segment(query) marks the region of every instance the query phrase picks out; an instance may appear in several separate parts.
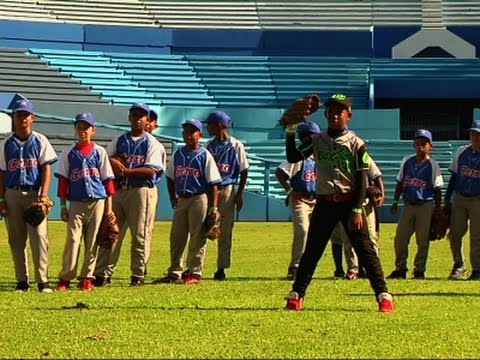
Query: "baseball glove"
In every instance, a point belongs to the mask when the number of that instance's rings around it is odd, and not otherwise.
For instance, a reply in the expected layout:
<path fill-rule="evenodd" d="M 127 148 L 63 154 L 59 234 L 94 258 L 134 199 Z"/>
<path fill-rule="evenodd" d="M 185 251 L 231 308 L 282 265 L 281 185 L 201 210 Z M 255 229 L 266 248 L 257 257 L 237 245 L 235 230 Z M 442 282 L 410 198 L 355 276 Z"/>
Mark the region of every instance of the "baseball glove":
<path fill-rule="evenodd" d="M 54 205 L 54 202 L 50 198 L 46 197 L 42 197 L 40 200 L 33 202 L 24 210 L 23 215 L 23 220 L 27 223 L 34 227 L 38 227 L 43 221 L 47 216 Z"/>
<path fill-rule="evenodd" d="M 446 235 L 450 224 L 450 216 L 444 210 L 440 209 L 435 211 L 432 217 L 430 229 L 430 241 L 434 241 L 443 239 Z"/>
<path fill-rule="evenodd" d="M 211 211 L 207 216 L 204 222 L 204 226 L 205 232 L 207 239 L 214 240 L 219 238 L 220 234 L 221 214 L 217 211 Z"/>
<path fill-rule="evenodd" d="M 112 168 L 114 172 L 117 176 L 120 175 L 125 168 L 129 166 L 127 164 L 126 157 L 122 154 L 116 154 L 110 157 L 110 161 Z"/>
<path fill-rule="evenodd" d="M 368 198 L 371 203 L 372 204 L 376 204 L 377 200 L 381 197 L 382 197 L 382 192 L 380 188 L 376 186 L 368 186 L 366 190 L 366 193 L 365 197 Z"/>
<path fill-rule="evenodd" d="M 307 117 L 315 112 L 319 109 L 321 105 L 321 101 L 319 96 L 315 94 L 311 94 L 304 97 L 301 97 L 295 100 L 289 108 L 285 112 L 280 120 L 280 124 L 285 128 L 289 126 L 298 124 L 307 120 Z"/>
<path fill-rule="evenodd" d="M 111 213 L 103 217 L 102 221 L 99 228 L 96 239 L 96 244 L 100 247 L 104 248 L 109 249 L 118 241 L 120 233 L 120 229 L 115 215 L 112 211 Z"/>

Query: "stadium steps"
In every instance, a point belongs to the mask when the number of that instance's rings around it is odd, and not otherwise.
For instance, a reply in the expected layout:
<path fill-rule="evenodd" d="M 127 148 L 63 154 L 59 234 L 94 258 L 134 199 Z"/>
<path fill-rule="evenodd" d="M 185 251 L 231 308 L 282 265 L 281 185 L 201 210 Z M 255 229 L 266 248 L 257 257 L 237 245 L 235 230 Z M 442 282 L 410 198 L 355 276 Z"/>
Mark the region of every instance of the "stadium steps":
<path fill-rule="evenodd" d="M 104 102 L 99 95 L 92 92 L 90 87 L 83 86 L 79 81 L 73 80 L 67 75 L 60 73 L 50 67 L 36 56 L 27 54 L 25 49 L 10 49 L 0 48 L 0 71 L 4 74 L 0 79 L 0 91 L 5 92 L 18 92 L 32 100 L 46 100 L 72 102 Z"/>

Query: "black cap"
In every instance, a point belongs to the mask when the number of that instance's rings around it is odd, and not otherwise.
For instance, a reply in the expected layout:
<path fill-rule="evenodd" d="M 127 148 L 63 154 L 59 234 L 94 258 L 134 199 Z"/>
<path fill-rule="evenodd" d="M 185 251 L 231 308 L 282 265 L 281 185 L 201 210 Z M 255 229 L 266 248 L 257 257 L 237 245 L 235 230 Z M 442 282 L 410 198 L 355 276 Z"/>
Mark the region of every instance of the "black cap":
<path fill-rule="evenodd" d="M 337 103 L 341 104 L 350 111 L 352 106 L 352 101 L 348 96 L 344 94 L 338 93 L 339 94 L 334 94 L 325 102 L 324 106 L 327 107 L 331 105 L 333 103 Z"/>

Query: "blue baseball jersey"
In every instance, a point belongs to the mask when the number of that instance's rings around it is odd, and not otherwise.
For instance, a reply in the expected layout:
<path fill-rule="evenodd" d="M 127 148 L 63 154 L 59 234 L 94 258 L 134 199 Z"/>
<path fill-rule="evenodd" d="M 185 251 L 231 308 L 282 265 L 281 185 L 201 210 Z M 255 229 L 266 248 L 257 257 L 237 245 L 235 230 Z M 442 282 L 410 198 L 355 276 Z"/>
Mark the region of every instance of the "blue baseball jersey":
<path fill-rule="evenodd" d="M 421 163 L 417 163 L 415 154 L 403 157 L 397 177 L 397 181 L 402 183 L 403 187 L 403 197 L 404 201 L 416 202 L 423 201 L 430 201 L 434 200 L 434 189 L 442 187 L 444 184 L 440 168 L 438 162 L 432 158 L 429 158 Z"/>
<path fill-rule="evenodd" d="M 290 184 L 294 191 L 305 194 L 309 194 L 314 195 L 316 191 L 316 181 L 317 177 L 316 172 L 316 165 L 312 156 L 306 159 L 293 164 L 285 161 L 278 166 L 278 169 L 282 170 L 289 178 Z"/>
<path fill-rule="evenodd" d="M 249 164 L 244 145 L 240 141 L 230 135 L 229 138 L 225 141 L 215 138 L 208 141 L 205 146 L 213 156 L 218 167 L 222 180 L 221 185 L 227 185 L 238 183 L 239 173 L 249 168 Z"/>
<path fill-rule="evenodd" d="M 62 177 L 68 180 L 69 184 L 68 200 L 73 201 L 78 201 L 86 199 L 102 199 L 107 197 L 107 193 L 104 184 L 106 180 L 115 178 L 106 150 L 94 143 L 93 150 L 86 156 L 74 145 L 64 150 L 61 155 L 57 170 L 54 175 L 57 177 Z"/>
<path fill-rule="evenodd" d="M 56 153 L 48 139 L 42 134 L 33 131 L 28 138 L 24 141 L 19 140 L 13 133 L 0 142 L 0 170 L 5 171 L 5 185 L 7 188 L 15 186 L 30 186 L 37 189 L 41 186 L 42 170 L 42 165 L 54 163 L 58 158 Z"/>
<path fill-rule="evenodd" d="M 204 147 L 194 150 L 190 150 L 184 146 L 175 151 L 167 167 L 167 177 L 173 180 L 175 184 L 175 190 L 178 195 L 191 194 L 200 194 L 205 193 L 212 184 L 220 184 L 222 179 L 212 155 Z"/>
<path fill-rule="evenodd" d="M 449 168 L 449 171 L 456 174 L 455 191 L 466 193 L 473 195 L 480 195 L 480 152 L 474 151 L 471 145 L 466 145 L 459 148 Z"/>
<path fill-rule="evenodd" d="M 165 168 L 164 160 L 165 158 L 165 148 L 155 137 L 148 133 L 140 137 L 132 137 L 130 131 L 117 137 L 108 145 L 107 150 L 108 157 L 117 154 L 121 154 L 125 157 L 128 168 L 147 167 L 153 168 L 157 173 L 150 178 L 126 177 L 124 184 L 132 186 L 143 185 L 147 185 L 151 187 L 155 186 L 158 181 L 158 176 L 161 175 Z"/>

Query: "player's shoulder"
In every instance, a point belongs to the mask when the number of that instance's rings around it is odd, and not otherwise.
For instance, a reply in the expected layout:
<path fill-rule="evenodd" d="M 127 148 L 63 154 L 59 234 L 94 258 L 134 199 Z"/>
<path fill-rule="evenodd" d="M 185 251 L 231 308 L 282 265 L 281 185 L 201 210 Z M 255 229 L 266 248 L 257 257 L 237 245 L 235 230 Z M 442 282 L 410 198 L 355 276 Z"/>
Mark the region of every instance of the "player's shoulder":
<path fill-rule="evenodd" d="M 50 142 L 50 141 L 47 136 L 42 133 L 36 131 L 32 131 L 31 136 L 32 139 L 37 139 L 41 141 L 42 142 Z"/>
<path fill-rule="evenodd" d="M 463 145 L 458 148 L 456 154 L 459 155 L 465 152 L 465 150 L 466 150 L 471 147 L 471 144 L 465 144 L 467 145 Z"/>
<path fill-rule="evenodd" d="M 401 162 L 404 163 L 416 157 L 416 154 L 409 154 L 405 155 L 402 159 Z"/>

